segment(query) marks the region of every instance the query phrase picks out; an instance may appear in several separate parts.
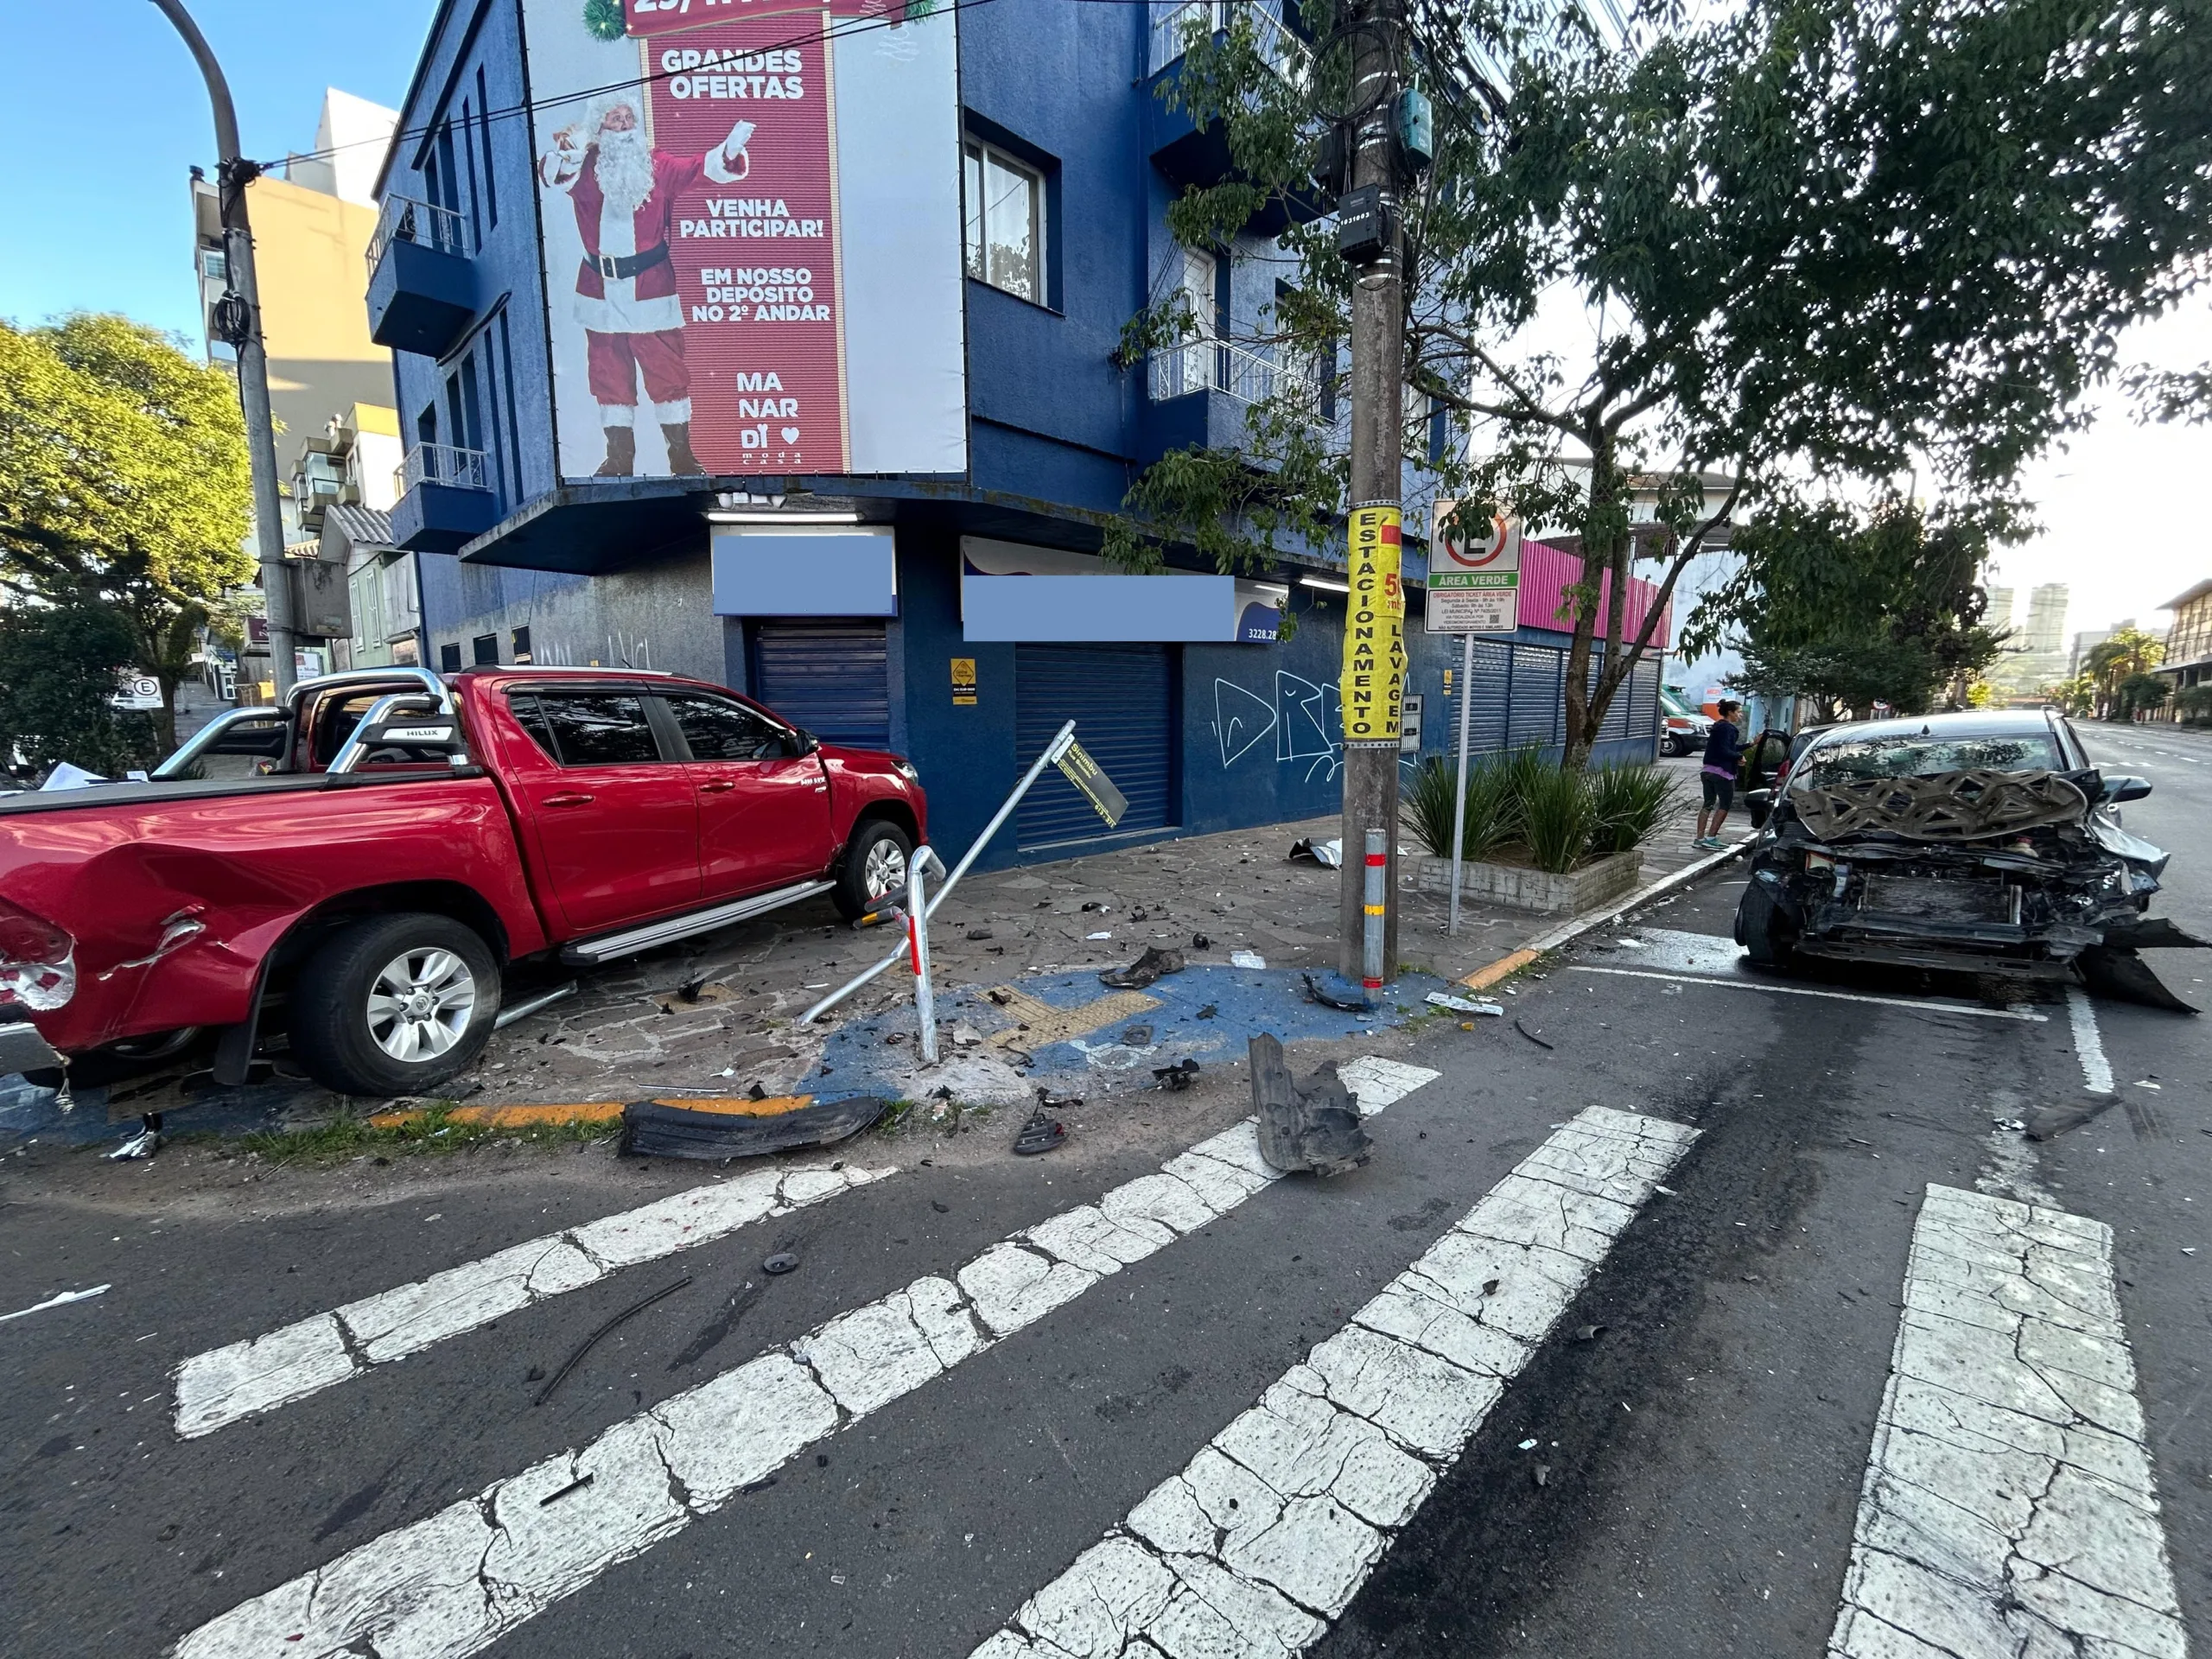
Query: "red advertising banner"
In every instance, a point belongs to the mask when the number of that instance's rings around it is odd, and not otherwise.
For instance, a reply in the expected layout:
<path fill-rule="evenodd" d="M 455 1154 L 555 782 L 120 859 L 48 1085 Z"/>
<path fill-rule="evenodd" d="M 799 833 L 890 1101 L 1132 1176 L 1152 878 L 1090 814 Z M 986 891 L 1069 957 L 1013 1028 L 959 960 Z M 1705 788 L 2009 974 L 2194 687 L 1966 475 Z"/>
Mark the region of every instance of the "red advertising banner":
<path fill-rule="evenodd" d="M 834 104 L 824 10 L 742 16 L 685 30 L 680 42 L 645 42 L 655 149 L 706 159 L 699 180 L 672 203 L 668 236 L 690 371 L 694 450 L 709 474 L 842 472 L 848 458 L 838 273 Z"/>

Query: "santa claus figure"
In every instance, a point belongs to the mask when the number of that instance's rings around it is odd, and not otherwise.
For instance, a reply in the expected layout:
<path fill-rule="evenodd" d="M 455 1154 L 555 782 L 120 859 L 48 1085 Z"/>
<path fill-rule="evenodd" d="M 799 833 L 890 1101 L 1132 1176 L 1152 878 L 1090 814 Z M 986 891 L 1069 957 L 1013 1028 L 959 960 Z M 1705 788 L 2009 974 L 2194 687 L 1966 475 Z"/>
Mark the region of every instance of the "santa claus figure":
<path fill-rule="evenodd" d="M 571 198 L 585 253 L 576 280 L 575 307 L 587 337 L 588 383 L 604 428 L 606 454 L 595 474 L 615 477 L 634 473 L 639 386 L 664 435 L 671 473 L 703 474 L 690 443 L 690 382 L 683 353 L 683 315 L 669 240 L 677 197 L 704 178 L 718 184 L 736 183 L 750 171 L 746 148 L 755 125 L 740 120 L 720 147 L 704 156 L 681 157 L 654 149 L 646 140 L 637 103 L 622 95 L 596 105 L 590 118 L 558 131 L 539 165 L 542 182 Z"/>

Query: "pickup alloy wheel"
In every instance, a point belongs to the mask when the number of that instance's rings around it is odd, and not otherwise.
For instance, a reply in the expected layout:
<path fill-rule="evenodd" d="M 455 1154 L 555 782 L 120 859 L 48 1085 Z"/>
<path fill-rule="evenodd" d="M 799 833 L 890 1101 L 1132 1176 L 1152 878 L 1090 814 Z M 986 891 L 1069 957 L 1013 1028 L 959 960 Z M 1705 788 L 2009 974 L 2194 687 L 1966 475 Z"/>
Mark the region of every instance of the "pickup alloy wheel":
<path fill-rule="evenodd" d="M 499 1004 L 499 971 L 484 942 L 474 931 L 448 917 L 414 912 L 355 923 L 327 941 L 304 967 L 293 998 L 292 1047 L 295 1058 L 316 1079 L 343 1093 L 366 1096 L 416 1095 L 452 1077 L 474 1061 L 488 1039 Z"/>
<path fill-rule="evenodd" d="M 906 885 L 912 849 L 911 842 L 899 827 L 882 819 L 866 821 L 855 830 L 832 899 L 841 915 L 850 920 L 866 912 L 879 899 Z"/>

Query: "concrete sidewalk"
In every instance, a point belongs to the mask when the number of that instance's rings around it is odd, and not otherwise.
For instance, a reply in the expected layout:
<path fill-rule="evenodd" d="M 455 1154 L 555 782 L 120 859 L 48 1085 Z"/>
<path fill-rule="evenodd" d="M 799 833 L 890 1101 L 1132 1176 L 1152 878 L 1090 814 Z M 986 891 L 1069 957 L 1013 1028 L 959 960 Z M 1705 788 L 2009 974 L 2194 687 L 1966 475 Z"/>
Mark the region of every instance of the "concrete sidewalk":
<path fill-rule="evenodd" d="M 1052 1050 L 1031 1057 L 983 1040 L 947 1050 L 949 1068 L 925 1076 L 915 1068 L 911 978 L 893 968 L 815 1027 L 792 1023 L 820 995 L 899 947 L 894 929 L 852 930 L 820 899 L 688 944 L 579 976 L 576 994 L 496 1033 L 479 1065 L 449 1090 L 471 1103 L 620 1102 L 653 1096 L 834 1093 L 879 1089 L 917 1096 L 943 1086 L 966 1098 L 1017 1098 L 1071 1066 L 1103 1091 L 1150 1083 L 1149 1068 L 1191 1052 L 1210 1056 L 1261 1026 L 1303 1035 L 1301 971 L 1334 969 L 1339 873 L 1287 855 L 1294 842 L 1337 835 L 1334 817 L 1161 842 L 966 878 L 936 914 L 931 931 L 941 1021 L 1015 1041 L 988 988 L 1033 989 L 1054 1006 Z M 79 1141 L 110 1138 L 143 1110 L 173 1114 L 172 1129 L 232 1129 L 315 1121 L 342 1104 L 281 1064 L 270 1082 L 233 1091 L 212 1089 L 205 1075 L 84 1094 L 64 1121 L 44 1090 L 0 1090 L 0 1143 L 39 1133 Z M 1369 1022 L 1376 1030 L 1408 1018 L 1424 993 L 1508 957 L 1567 918 L 1467 903 L 1458 935 L 1446 934 L 1444 893 L 1403 893 L 1398 967 L 1409 977 L 1397 1008 Z M 1217 1005 L 1218 1023 L 1185 1031 L 1205 1043 L 1154 1055 L 1150 1042 L 1107 1059 L 1085 1038 L 1124 1026 L 1095 975 L 1136 957 L 1148 944 L 1179 950 L 1194 970 L 1161 1007 Z M 1665 761 L 1683 780 L 1681 809 L 1646 849 L 1642 887 L 1703 856 L 1690 847 L 1695 761 Z M 511 1005 L 568 976 L 541 968 L 517 976 L 506 989 Z M 1262 959 L 1264 973 L 1231 967 L 1240 951 Z M 1340 1036 L 1357 1029 L 1341 1014 L 1325 1022 Z"/>

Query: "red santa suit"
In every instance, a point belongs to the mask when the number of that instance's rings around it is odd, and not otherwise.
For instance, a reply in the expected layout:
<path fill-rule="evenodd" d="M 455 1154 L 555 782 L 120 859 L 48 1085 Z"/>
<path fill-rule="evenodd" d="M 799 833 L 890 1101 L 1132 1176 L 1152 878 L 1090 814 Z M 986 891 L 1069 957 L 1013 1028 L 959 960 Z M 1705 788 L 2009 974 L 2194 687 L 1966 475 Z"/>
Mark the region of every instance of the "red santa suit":
<path fill-rule="evenodd" d="M 682 312 L 669 241 L 677 199 L 704 178 L 717 183 L 737 183 L 750 168 L 741 150 L 734 171 L 725 162 L 727 146 L 703 156 L 679 157 L 657 150 L 652 154 L 652 187 L 645 201 L 628 213 L 609 205 L 598 181 L 596 142 L 580 152 L 556 147 L 541 162 L 543 182 L 570 194 L 584 251 L 575 284 L 575 308 L 587 336 L 588 383 L 606 428 L 634 426 L 640 377 L 655 419 L 664 425 L 683 425 L 691 420 L 689 375 L 683 353 Z"/>

